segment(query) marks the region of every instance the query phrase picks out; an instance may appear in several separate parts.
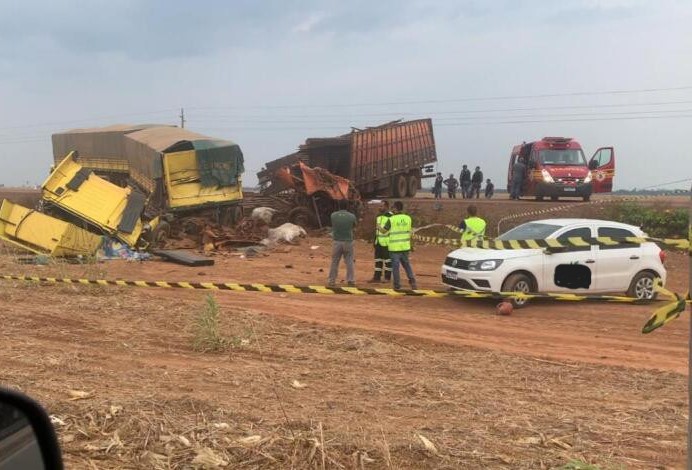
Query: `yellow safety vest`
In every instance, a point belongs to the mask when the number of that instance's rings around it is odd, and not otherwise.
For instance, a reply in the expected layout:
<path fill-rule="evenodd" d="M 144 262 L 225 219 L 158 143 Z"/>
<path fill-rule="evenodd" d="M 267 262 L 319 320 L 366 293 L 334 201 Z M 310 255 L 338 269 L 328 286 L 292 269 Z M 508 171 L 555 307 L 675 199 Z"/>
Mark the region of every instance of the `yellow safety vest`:
<path fill-rule="evenodd" d="M 461 235 L 461 241 L 482 240 L 485 234 L 486 222 L 482 219 L 478 217 L 472 217 L 465 219 L 466 228 Z"/>
<path fill-rule="evenodd" d="M 412 220 L 410 216 L 405 214 L 396 214 L 390 217 L 391 226 L 389 234 L 388 246 L 390 252 L 400 252 L 411 251 Z"/>
<path fill-rule="evenodd" d="M 379 230 L 385 230 L 385 226 L 388 219 L 389 220 L 391 216 L 385 215 L 379 215 L 376 219 L 376 240 L 377 244 L 383 247 L 387 247 L 389 243 L 389 232 L 383 232 Z"/>

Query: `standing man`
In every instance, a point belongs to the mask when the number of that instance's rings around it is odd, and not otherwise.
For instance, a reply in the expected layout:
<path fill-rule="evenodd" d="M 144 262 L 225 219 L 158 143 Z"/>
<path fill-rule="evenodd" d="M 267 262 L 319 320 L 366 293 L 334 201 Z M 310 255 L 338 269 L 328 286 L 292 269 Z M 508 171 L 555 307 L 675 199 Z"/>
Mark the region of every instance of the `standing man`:
<path fill-rule="evenodd" d="M 353 234 L 357 219 L 355 215 L 346 210 L 348 205 L 346 200 L 338 200 L 338 206 L 339 210 L 332 213 L 331 218 L 333 244 L 331 264 L 328 281 L 328 286 L 333 288 L 336 284 L 336 279 L 341 258 L 343 257 L 346 265 L 347 277 L 347 282 L 348 286 L 355 286 L 354 273 L 354 247 L 353 242 L 354 238 Z"/>
<path fill-rule="evenodd" d="M 471 183 L 471 174 L 469 169 L 468 169 L 466 164 L 462 165 L 462 170 L 460 174 L 460 180 L 462 196 L 464 198 L 469 198 Z"/>
<path fill-rule="evenodd" d="M 477 199 L 479 198 L 480 188 L 483 182 L 483 174 L 478 165 L 473 174 L 471 184 L 472 184 L 471 189 L 470 198 L 473 198 L 474 193 Z"/>
<path fill-rule="evenodd" d="M 512 173 L 510 193 L 510 199 L 516 200 L 520 197 L 526 170 L 526 166 L 522 157 L 519 157 L 512 167 Z"/>
<path fill-rule="evenodd" d="M 390 219 L 386 222 L 385 228 L 389 231 L 389 253 L 392 261 L 393 279 L 393 286 L 396 290 L 401 289 L 401 283 L 399 265 L 403 265 L 409 281 L 412 290 L 417 289 L 416 279 L 409 258 L 409 253 L 412 249 L 411 241 L 413 232 L 412 227 L 412 221 L 411 217 L 403 212 L 403 205 L 401 201 L 396 201 L 393 206 L 393 214 Z"/>
<path fill-rule="evenodd" d="M 491 199 L 494 194 L 494 185 L 490 179 L 488 178 L 486 181 L 485 191 L 485 195 L 486 199 Z"/>
<path fill-rule="evenodd" d="M 390 282 L 392 270 L 391 265 L 391 261 L 388 248 L 389 238 L 389 230 L 385 228 L 386 223 L 388 222 L 393 214 L 389 209 L 389 202 L 384 200 L 379 209 L 379 214 L 376 218 L 375 230 L 374 251 L 375 265 L 373 278 L 367 282 L 374 283 L 382 283 L 382 273 L 384 273 L 384 282 Z"/>
<path fill-rule="evenodd" d="M 451 200 L 451 198 L 456 198 L 456 191 L 458 186 L 458 182 L 451 173 L 448 179 L 444 181 L 444 183 L 447 187 L 448 192 L 448 196 Z"/>
<path fill-rule="evenodd" d="M 477 216 L 477 207 L 473 205 L 469 205 L 467 209 L 468 217 L 460 222 L 459 227 L 462 231 L 461 236 L 461 243 L 475 240 L 482 241 L 485 235 L 486 225 L 486 221 Z"/>
<path fill-rule="evenodd" d="M 442 187 L 444 179 L 441 174 L 442 173 L 438 172 L 435 181 L 433 191 L 435 200 L 436 199 L 442 199 Z"/>

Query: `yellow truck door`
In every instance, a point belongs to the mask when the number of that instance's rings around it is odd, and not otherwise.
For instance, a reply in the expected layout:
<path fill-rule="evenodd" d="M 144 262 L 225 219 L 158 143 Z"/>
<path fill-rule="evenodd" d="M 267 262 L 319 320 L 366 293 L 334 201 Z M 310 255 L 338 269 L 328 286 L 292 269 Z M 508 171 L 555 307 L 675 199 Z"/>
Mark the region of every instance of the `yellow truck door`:
<path fill-rule="evenodd" d="M 198 207 L 208 205 L 220 205 L 242 200 L 242 194 L 241 183 L 231 186 L 203 186 L 201 182 L 201 175 L 198 167 L 196 151 L 190 150 L 163 154 L 163 160 L 164 178 L 168 200 L 168 207 L 173 210 Z"/>

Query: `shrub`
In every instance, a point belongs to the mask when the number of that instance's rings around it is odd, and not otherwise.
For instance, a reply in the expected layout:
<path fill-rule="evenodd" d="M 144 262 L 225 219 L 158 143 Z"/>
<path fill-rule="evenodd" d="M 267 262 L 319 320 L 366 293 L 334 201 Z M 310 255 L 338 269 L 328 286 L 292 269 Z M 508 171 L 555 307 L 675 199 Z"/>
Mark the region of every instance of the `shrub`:
<path fill-rule="evenodd" d="M 218 352 L 226 350 L 230 344 L 227 338 L 221 335 L 219 322 L 220 312 L 219 306 L 214 297 L 210 293 L 206 298 L 205 306 L 198 316 L 195 327 L 195 334 L 193 342 L 193 350 L 201 352 Z"/>
<path fill-rule="evenodd" d="M 688 225 L 688 212 L 687 208 L 666 209 L 659 207 L 651 207 L 638 205 L 634 203 L 623 203 L 613 207 L 610 215 L 613 220 L 641 227 L 646 232 L 651 236 L 657 237 L 683 238 L 687 237 Z"/>

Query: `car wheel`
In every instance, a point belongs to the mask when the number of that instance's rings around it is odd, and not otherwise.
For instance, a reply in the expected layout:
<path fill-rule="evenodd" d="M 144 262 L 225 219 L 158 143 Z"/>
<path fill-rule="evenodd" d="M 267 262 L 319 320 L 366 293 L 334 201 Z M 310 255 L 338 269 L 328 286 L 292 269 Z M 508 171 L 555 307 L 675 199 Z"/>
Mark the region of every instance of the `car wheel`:
<path fill-rule="evenodd" d="M 642 300 L 653 300 L 657 297 L 657 293 L 654 288 L 654 282 L 657 277 L 655 273 L 648 271 L 643 271 L 636 274 L 632 280 L 628 289 L 627 295 Z"/>
<path fill-rule="evenodd" d="M 533 291 L 533 280 L 526 274 L 517 273 L 509 276 L 502 285 L 502 292 L 516 292 L 529 293 Z M 522 308 L 527 304 L 528 300 L 526 299 L 520 299 L 512 298 L 507 300 L 511 302 L 514 308 Z"/>

